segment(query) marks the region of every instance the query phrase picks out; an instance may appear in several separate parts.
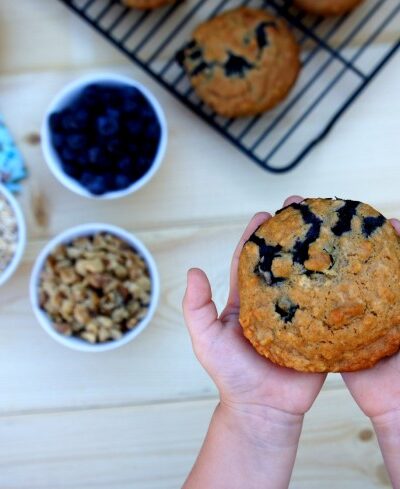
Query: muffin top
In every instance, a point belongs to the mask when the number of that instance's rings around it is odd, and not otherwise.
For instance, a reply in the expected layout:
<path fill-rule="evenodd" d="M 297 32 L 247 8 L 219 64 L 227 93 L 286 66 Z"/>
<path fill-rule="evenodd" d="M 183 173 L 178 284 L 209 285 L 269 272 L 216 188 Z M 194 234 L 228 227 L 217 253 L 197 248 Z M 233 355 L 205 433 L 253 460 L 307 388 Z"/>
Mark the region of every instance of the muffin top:
<path fill-rule="evenodd" d="M 168 4 L 172 3 L 177 0 L 122 0 L 122 3 L 129 7 L 142 9 L 146 10 L 151 9 L 158 8 Z"/>
<path fill-rule="evenodd" d="M 302 371 L 320 372 L 357 370 L 371 366 L 381 358 L 397 351 L 400 345 L 400 240 L 390 222 L 376 210 L 366 204 L 350 200 L 332 199 L 308 199 L 279 210 L 275 216 L 260 226 L 244 246 L 239 262 L 240 321 L 245 334 L 259 353 L 276 363 Z"/>
<path fill-rule="evenodd" d="M 363 0 L 294 0 L 294 4 L 298 7 L 310 13 L 317 15 L 327 16 L 338 15 L 342 15 L 348 12 L 358 6 Z"/>
<path fill-rule="evenodd" d="M 244 116 L 262 112 L 274 106 L 285 97 L 297 78 L 300 69 L 299 48 L 292 34 L 282 19 L 277 18 L 265 11 L 243 7 L 227 11 L 199 25 L 194 31 L 192 40 L 178 55 L 178 59 L 185 69 L 198 96 L 218 113 L 228 117 Z"/>

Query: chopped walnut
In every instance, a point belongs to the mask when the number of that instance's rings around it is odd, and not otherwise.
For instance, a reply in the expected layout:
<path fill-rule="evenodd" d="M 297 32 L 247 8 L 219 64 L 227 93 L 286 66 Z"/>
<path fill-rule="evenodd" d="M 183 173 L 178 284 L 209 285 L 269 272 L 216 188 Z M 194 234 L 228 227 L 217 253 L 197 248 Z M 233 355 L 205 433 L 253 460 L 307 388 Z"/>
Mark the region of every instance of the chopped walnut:
<path fill-rule="evenodd" d="M 69 324 L 65 323 L 57 323 L 59 324 L 54 324 L 55 329 L 60 333 L 64 334 L 62 335 L 71 336 L 72 334 L 72 328 Z"/>
<path fill-rule="evenodd" d="M 18 236 L 19 235 L 16 215 L 10 204 L 4 195 L 0 193 L 0 273 L 6 269 L 12 260 L 17 250 Z"/>
<path fill-rule="evenodd" d="M 77 304 L 74 308 L 73 312 L 74 318 L 78 323 L 84 324 L 88 324 L 91 318 L 90 311 L 85 306 L 81 304 Z"/>
<path fill-rule="evenodd" d="M 74 269 L 70 269 L 72 268 L 66 266 L 66 267 L 59 269 L 59 272 L 62 283 L 67 284 L 67 285 L 72 284 L 78 281 L 79 276 L 75 273 Z"/>
<path fill-rule="evenodd" d="M 151 282 L 147 266 L 142 257 L 126 243 L 116 236 L 104 232 L 91 236 L 78 238 L 70 243 L 58 246 L 48 257 L 41 273 L 39 293 L 40 306 L 50 317 L 54 324 L 54 328 L 61 334 L 78 337 L 90 343 L 101 343 L 120 339 L 124 333 L 131 330 L 146 316 L 151 296 Z"/>

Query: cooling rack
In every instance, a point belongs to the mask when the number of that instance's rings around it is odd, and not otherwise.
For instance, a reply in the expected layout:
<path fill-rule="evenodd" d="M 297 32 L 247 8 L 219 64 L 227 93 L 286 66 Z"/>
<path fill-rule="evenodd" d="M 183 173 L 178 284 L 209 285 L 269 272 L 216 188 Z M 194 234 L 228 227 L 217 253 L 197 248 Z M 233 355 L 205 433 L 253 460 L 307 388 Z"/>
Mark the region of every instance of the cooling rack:
<path fill-rule="evenodd" d="M 60 0 L 159 82 L 176 97 L 250 158 L 264 168 L 274 172 L 284 172 L 296 166 L 327 133 L 353 102 L 364 90 L 388 61 L 400 48 L 399 26 L 400 22 L 400 0 L 367 0 L 350 14 L 339 18 L 326 19 L 307 15 L 297 10 L 286 0 L 184 0 L 154 11 L 142 11 L 127 8 L 118 0 Z M 189 39 L 192 31 L 199 22 L 216 15 L 222 11 L 243 5 L 256 8 L 266 7 L 283 17 L 291 24 L 296 37 L 302 48 L 302 70 L 299 80 L 288 98 L 275 109 L 260 116 L 249 118 L 228 119 L 218 116 L 198 99 L 182 69 L 176 61 L 176 54 Z"/>

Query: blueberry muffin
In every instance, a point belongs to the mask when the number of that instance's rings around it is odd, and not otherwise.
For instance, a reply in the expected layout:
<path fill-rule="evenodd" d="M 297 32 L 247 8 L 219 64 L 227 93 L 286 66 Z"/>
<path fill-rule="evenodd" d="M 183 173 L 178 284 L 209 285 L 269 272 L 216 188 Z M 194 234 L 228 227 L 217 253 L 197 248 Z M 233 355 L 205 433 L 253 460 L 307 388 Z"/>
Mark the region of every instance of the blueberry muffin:
<path fill-rule="evenodd" d="M 327 16 L 338 15 L 342 15 L 348 12 L 358 6 L 363 0 L 294 0 L 294 4 L 299 8 L 316 15 Z"/>
<path fill-rule="evenodd" d="M 218 113 L 227 117 L 248 116 L 263 112 L 273 107 L 285 98 L 295 82 L 300 69 L 299 48 L 293 36 L 282 19 L 279 19 L 264 11 L 241 7 L 224 13 L 198 26 L 193 33 L 193 39 L 177 56 L 179 62 L 185 69 L 198 96 Z"/>
<path fill-rule="evenodd" d="M 175 0 L 122 0 L 122 3 L 129 7 L 147 10 L 158 8 L 174 2 Z"/>
<path fill-rule="evenodd" d="M 369 205 L 349 200 L 331 199 L 308 199 L 279 210 L 275 216 L 260 226 L 245 244 L 241 254 L 239 266 L 240 320 L 244 333 L 258 352 L 277 364 L 301 371 L 318 372 L 352 371 L 371 367 L 379 360 L 398 351 L 400 344 L 400 240 L 390 222 Z"/>

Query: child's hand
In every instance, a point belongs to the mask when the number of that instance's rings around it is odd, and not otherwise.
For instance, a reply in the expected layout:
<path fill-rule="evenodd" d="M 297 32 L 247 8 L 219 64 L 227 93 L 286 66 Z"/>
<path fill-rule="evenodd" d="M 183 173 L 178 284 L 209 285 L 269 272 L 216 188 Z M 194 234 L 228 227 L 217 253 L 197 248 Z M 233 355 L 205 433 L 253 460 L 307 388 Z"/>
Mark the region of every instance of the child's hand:
<path fill-rule="evenodd" d="M 390 416 L 391 411 L 399 412 L 400 406 L 400 353 L 382 360 L 373 367 L 369 369 L 348 373 L 343 373 L 342 376 L 352 395 L 363 412 L 374 421 L 385 415 Z M 400 224 L 399 220 L 391 219 L 392 224 L 397 233 L 400 235 Z"/>
<path fill-rule="evenodd" d="M 271 217 L 269 213 L 259 213 L 254 216 L 244 233 L 234 253 L 231 270 L 230 291 L 226 306 L 219 317 L 212 299 L 210 284 L 204 272 L 198 269 L 193 269 L 188 272 L 188 283 L 183 303 L 184 315 L 191 337 L 196 356 L 216 384 L 220 394 L 222 404 L 238 412 L 246 413 L 267 408 L 301 416 L 311 407 L 325 380 L 325 375 L 302 373 L 275 365 L 267 359 L 259 355 L 244 336 L 238 320 L 239 310 L 239 300 L 237 280 L 237 270 L 240 253 L 245 242 L 261 223 Z M 285 201 L 284 206 L 303 199 L 296 197 L 291 197 Z"/>
<path fill-rule="evenodd" d="M 400 353 L 382 360 L 373 367 L 368 369 L 355 372 L 343 373 L 342 376 L 352 395 L 364 413 L 374 421 L 374 419 L 392 411 L 399 411 L 400 407 Z M 391 219 L 392 224 L 397 233 L 400 234 L 400 224 L 399 220 Z"/>
<path fill-rule="evenodd" d="M 400 466 L 398 462 L 400 450 L 400 352 L 393 356 L 380 361 L 372 368 L 354 372 L 342 373 L 343 378 L 353 397 L 363 412 L 371 418 L 381 449 L 384 460 L 394 489 L 400 489 Z M 391 219 L 392 225 L 400 236 L 400 224 L 399 220 Z"/>
<path fill-rule="evenodd" d="M 265 487 L 288 488 L 301 428 L 302 415 L 310 408 L 321 388 L 325 378 L 323 374 L 301 373 L 275 365 L 257 353 L 243 335 L 238 319 L 239 311 L 239 299 L 237 283 L 237 270 L 240 253 L 245 242 L 260 224 L 271 216 L 266 213 L 259 213 L 251 220 L 235 252 L 232 263 L 230 291 L 226 307 L 219 317 L 211 296 L 210 284 L 204 272 L 195 268 L 188 273 L 188 285 L 183 304 L 185 319 L 191 335 L 194 350 L 200 362 L 212 378 L 219 390 L 222 405 L 215 412 L 207 437 L 196 463 L 186 483 L 185 488 L 219 487 Z M 373 368 L 357 372 L 341 374 L 356 401 L 365 414 L 371 417 L 394 488 L 400 489 L 400 465 L 397 460 L 400 449 L 400 353 L 392 357 L 381 361 Z M 304 200 L 299 197 L 291 197 L 285 201 L 284 205 Z M 400 235 L 400 221 L 392 220 L 394 228 Z"/>

